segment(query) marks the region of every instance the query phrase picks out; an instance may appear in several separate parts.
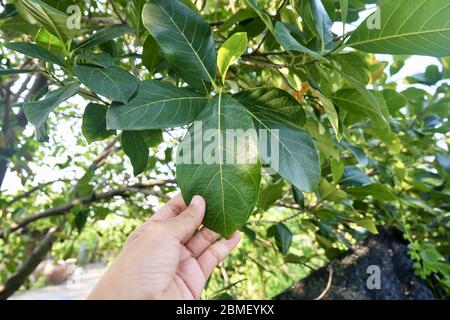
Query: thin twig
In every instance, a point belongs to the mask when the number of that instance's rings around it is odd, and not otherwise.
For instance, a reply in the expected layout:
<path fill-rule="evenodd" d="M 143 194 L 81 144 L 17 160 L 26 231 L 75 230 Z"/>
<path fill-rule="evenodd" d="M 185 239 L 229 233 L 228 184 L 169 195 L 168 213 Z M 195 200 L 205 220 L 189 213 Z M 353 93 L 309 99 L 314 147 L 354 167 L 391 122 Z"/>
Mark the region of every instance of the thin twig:
<path fill-rule="evenodd" d="M 324 297 L 328 292 L 331 287 L 333 276 L 333 271 L 331 265 L 328 266 L 329 275 L 326 287 L 325 288 L 320 295 L 316 298 L 313 300 L 320 300 L 324 298 Z"/>
<path fill-rule="evenodd" d="M 127 23 L 126 20 L 120 13 L 115 5 L 114 1 L 113 0 L 109 0 L 109 2 L 111 5 L 113 10 L 123 24 L 126 24 Z"/>

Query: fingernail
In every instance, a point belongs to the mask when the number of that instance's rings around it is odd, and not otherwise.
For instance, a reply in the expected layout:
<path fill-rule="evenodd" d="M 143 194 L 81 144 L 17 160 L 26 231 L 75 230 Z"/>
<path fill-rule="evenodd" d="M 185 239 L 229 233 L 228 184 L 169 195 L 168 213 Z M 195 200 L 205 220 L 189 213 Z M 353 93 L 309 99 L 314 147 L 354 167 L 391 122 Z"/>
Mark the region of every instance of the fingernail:
<path fill-rule="evenodd" d="M 190 204 L 194 206 L 199 207 L 203 204 L 203 198 L 200 196 L 197 195 L 193 197 Z"/>

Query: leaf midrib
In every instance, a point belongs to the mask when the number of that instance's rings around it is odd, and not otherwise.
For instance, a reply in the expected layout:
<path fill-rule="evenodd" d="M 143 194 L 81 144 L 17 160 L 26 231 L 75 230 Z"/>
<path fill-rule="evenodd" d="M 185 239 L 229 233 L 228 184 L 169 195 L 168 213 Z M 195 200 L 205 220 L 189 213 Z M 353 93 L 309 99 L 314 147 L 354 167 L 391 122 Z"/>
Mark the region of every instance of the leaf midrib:
<path fill-rule="evenodd" d="M 405 37 L 414 36 L 420 36 L 426 34 L 433 33 L 437 33 L 441 32 L 450 31 L 450 26 L 449 28 L 441 29 L 431 30 L 416 32 L 400 34 L 391 35 L 389 36 L 381 37 L 374 39 L 367 40 L 350 43 L 348 44 L 351 46 L 363 45 L 367 43 L 372 43 L 384 41 L 392 39 Z"/>

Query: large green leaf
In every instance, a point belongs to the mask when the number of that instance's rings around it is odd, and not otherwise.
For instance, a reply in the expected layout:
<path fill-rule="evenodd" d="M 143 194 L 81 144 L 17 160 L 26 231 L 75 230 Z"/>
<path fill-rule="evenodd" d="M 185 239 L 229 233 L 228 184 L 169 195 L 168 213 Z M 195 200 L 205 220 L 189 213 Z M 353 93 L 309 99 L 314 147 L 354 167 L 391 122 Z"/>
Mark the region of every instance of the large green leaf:
<path fill-rule="evenodd" d="M 47 119 L 51 111 L 60 104 L 77 93 L 79 90 L 79 84 L 69 84 L 49 93 L 41 100 L 29 103 L 22 104 L 23 109 L 28 121 L 34 125 L 38 133 L 43 133 L 44 127 L 45 129 Z M 41 136 L 43 138 L 38 140 L 46 140 L 46 138 Z"/>
<path fill-rule="evenodd" d="M 106 68 L 110 67 L 114 65 L 114 61 L 110 54 L 108 53 L 100 52 L 102 53 L 96 53 L 89 51 L 83 53 L 76 56 L 75 60 L 76 64 L 90 65 L 99 67 Z"/>
<path fill-rule="evenodd" d="M 25 55 L 55 64 L 62 66 L 64 65 L 64 61 L 58 56 L 54 54 L 48 50 L 38 45 L 33 43 L 19 42 L 6 43 L 5 47 L 12 50 L 16 51 Z"/>
<path fill-rule="evenodd" d="M 82 65 L 76 65 L 74 69 L 80 81 L 90 89 L 95 92 L 113 101 L 119 101 L 117 102 L 127 103 L 128 101 L 135 92 L 138 86 L 138 80 L 130 73 L 124 69 L 114 66 L 106 68 L 98 68 Z"/>
<path fill-rule="evenodd" d="M 392 114 L 396 112 L 406 105 L 408 101 L 406 97 L 400 93 L 393 89 L 384 89 L 382 92 L 384 98 L 388 109 L 391 115 Z"/>
<path fill-rule="evenodd" d="M 149 34 L 146 39 L 143 46 L 142 61 L 143 65 L 147 68 L 150 73 L 153 73 L 158 64 L 162 61 L 162 58 L 160 52 L 159 45 L 151 34 Z"/>
<path fill-rule="evenodd" d="M 260 18 L 264 23 L 270 32 L 273 32 L 273 27 L 272 20 L 270 16 L 267 12 L 263 10 L 258 7 L 255 0 L 245 0 L 246 4 L 255 11 L 255 12 Z"/>
<path fill-rule="evenodd" d="M 353 114 L 371 119 L 376 125 L 386 126 L 386 121 L 380 108 L 376 108 L 373 104 L 370 103 L 366 97 L 361 94 L 358 90 L 354 89 L 343 89 L 336 92 L 333 98 L 333 100 L 337 106 L 341 109 Z"/>
<path fill-rule="evenodd" d="M 137 94 L 127 104 L 113 104 L 108 111 L 107 118 L 107 125 L 110 129 L 133 130 L 138 130 L 164 128 L 181 126 L 192 122 L 207 103 L 207 98 L 182 88 L 177 87 L 157 80 L 148 80 L 140 82 Z"/>
<path fill-rule="evenodd" d="M 106 125 L 106 115 L 108 108 L 104 105 L 93 103 L 89 103 L 86 107 L 83 117 L 82 126 L 82 133 L 89 143 L 96 141 L 100 141 L 105 139 L 114 134 L 116 132 L 113 130 L 107 130 Z"/>
<path fill-rule="evenodd" d="M 218 32 L 221 33 L 229 29 L 240 22 L 249 19 L 254 18 L 258 16 L 254 9 L 250 8 L 244 8 L 246 9 L 241 9 L 234 14 L 232 15 L 222 24 L 220 26 L 218 29 Z"/>
<path fill-rule="evenodd" d="M 176 0 L 151 0 L 144 6 L 143 13 L 143 23 L 157 41 L 167 61 L 171 63 L 179 75 L 192 86 L 199 88 L 204 80 L 213 83 L 216 71 L 216 52 L 212 32 L 208 23 L 199 15 L 183 4 Z"/>
<path fill-rule="evenodd" d="M 305 118 L 304 113 L 296 100 L 284 91 L 277 89 L 263 88 L 254 90 L 242 92 L 235 96 L 238 100 L 246 106 L 254 121 L 255 127 L 259 130 L 266 130 L 268 140 L 271 147 L 271 151 L 278 146 L 279 156 L 277 159 L 269 159 L 269 152 L 262 152 L 261 157 L 264 163 L 270 165 L 272 169 L 276 171 L 299 190 L 310 192 L 315 191 L 320 178 L 320 164 L 318 151 L 311 137 L 299 127 L 304 124 Z"/>
<path fill-rule="evenodd" d="M 149 150 L 146 142 L 140 131 L 124 131 L 121 136 L 121 144 L 124 152 L 129 158 L 133 167 L 133 174 L 136 176 L 143 172 L 147 168 L 149 156 Z"/>
<path fill-rule="evenodd" d="M 142 11 L 144 6 L 146 2 L 146 0 L 134 0 L 130 1 L 130 14 L 132 19 L 133 25 L 136 29 L 136 33 L 138 38 L 142 35 L 145 29 L 143 25 L 142 18 Z"/>
<path fill-rule="evenodd" d="M 305 53 L 309 55 L 315 59 L 323 61 L 327 61 L 320 54 L 309 49 L 298 42 L 290 33 L 288 29 L 283 22 L 277 22 L 274 31 L 274 35 L 276 39 L 284 49 L 288 51 L 293 52 L 292 51 Z"/>
<path fill-rule="evenodd" d="M 372 196 L 376 199 L 382 201 L 395 201 L 396 197 L 392 193 L 391 191 L 381 184 L 372 184 L 368 185 L 349 188 L 344 189 L 346 192 L 356 197 L 362 197 Z"/>
<path fill-rule="evenodd" d="M 225 81 L 226 75 L 228 70 L 230 66 L 238 60 L 242 54 L 244 54 L 247 48 L 247 34 L 244 32 L 237 32 L 228 39 L 225 42 L 219 50 L 217 60 L 218 69 L 222 77 L 222 83 L 226 82 Z"/>
<path fill-rule="evenodd" d="M 261 166 L 257 159 L 257 148 L 247 145 L 244 134 L 229 135 L 226 130 L 241 130 L 245 132 L 254 133 L 254 127 L 252 119 L 243 106 L 236 100 L 220 93 L 214 97 L 199 115 L 195 124 L 189 129 L 188 134 L 181 143 L 178 151 L 177 164 L 177 181 L 187 204 L 195 194 L 205 197 L 207 209 L 204 221 L 205 226 L 227 237 L 244 225 L 256 204 L 261 176 Z M 241 153 L 235 150 L 234 146 L 244 146 L 242 150 L 248 157 L 246 162 Z M 210 132 L 212 136 L 208 138 L 202 139 L 202 133 Z"/>
<path fill-rule="evenodd" d="M 245 91 L 238 93 L 235 97 L 249 109 L 253 113 L 259 117 L 264 117 L 271 118 L 278 122 L 296 125 L 297 126 L 303 126 L 306 119 L 305 113 L 302 107 L 296 99 L 286 91 L 277 88 L 269 87 L 259 88 Z"/>
<path fill-rule="evenodd" d="M 449 44 L 450 36 L 450 25 L 449 21 L 450 11 L 448 0 L 385 0 L 380 7 L 381 17 L 381 29 L 369 29 L 368 25 L 365 21 L 355 30 L 346 45 L 368 52 L 384 54 L 408 54 L 438 56 L 446 56 L 450 55 L 450 48 Z"/>
<path fill-rule="evenodd" d="M 63 41 L 67 41 L 73 39 L 79 30 L 67 28 L 67 23 L 69 16 L 65 13 L 54 8 L 43 1 L 37 0 L 18 0 L 19 5 L 26 10 L 27 14 L 33 18 L 41 24 L 48 31 Z"/>
<path fill-rule="evenodd" d="M 107 42 L 112 40 L 125 34 L 134 32 L 134 29 L 125 24 L 119 24 L 117 25 L 108 26 L 98 31 L 91 36 L 75 46 L 74 50 L 85 49 L 94 46 L 100 45 Z"/>
<path fill-rule="evenodd" d="M 332 31 L 331 33 L 332 22 L 330 18 L 321 1 L 322 0 L 296 0 L 294 4 L 298 12 L 302 18 L 303 22 L 312 33 L 317 36 L 320 41 L 321 45 L 321 51 L 323 52 L 326 44 L 331 42 L 333 38 Z"/>

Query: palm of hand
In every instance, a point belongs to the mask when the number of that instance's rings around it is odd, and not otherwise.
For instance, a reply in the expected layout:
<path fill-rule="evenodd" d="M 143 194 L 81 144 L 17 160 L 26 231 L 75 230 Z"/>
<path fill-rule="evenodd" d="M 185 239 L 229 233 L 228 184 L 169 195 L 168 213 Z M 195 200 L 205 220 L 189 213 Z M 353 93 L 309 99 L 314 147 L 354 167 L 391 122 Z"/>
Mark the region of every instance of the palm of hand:
<path fill-rule="evenodd" d="M 112 295 L 109 283 L 114 283 L 121 289 L 118 298 L 155 299 L 199 299 L 204 288 L 206 281 L 214 269 L 229 253 L 238 243 L 241 237 L 237 232 L 229 238 L 218 241 L 220 235 L 204 227 L 196 232 L 204 216 L 205 208 L 203 200 L 199 204 L 186 206 L 180 195 L 171 200 L 148 221 L 133 232 L 130 236 L 121 254 L 93 292 L 90 297 L 96 299 L 103 293 L 103 297 L 108 297 Z"/>

